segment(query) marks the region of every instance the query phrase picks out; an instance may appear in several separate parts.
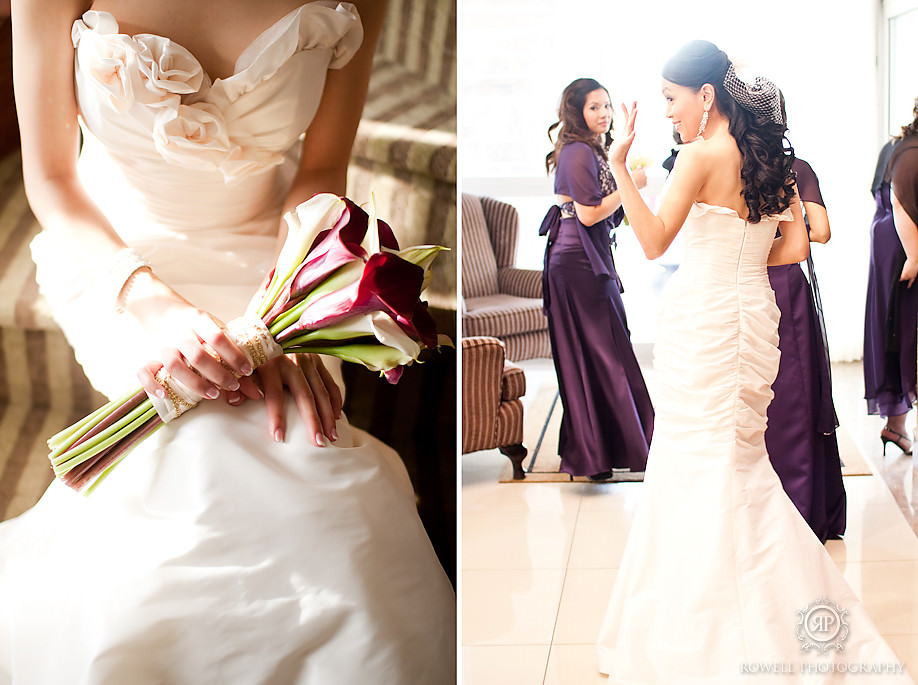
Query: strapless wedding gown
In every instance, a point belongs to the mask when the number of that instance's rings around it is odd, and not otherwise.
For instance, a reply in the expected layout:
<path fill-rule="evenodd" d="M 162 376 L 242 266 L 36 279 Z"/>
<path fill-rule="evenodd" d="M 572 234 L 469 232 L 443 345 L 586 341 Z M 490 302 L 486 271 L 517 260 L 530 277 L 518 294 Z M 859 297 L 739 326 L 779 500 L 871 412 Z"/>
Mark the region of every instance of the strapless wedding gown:
<path fill-rule="evenodd" d="M 656 425 L 643 489 L 598 642 L 599 669 L 615 684 L 689 685 L 779 682 L 817 684 L 843 682 L 912 683 L 823 547 L 785 493 L 767 455 L 764 440 L 766 415 L 779 362 L 777 326 L 779 315 L 765 265 L 778 220 L 790 218 L 788 214 L 748 225 L 732 209 L 695 203 L 682 229 L 687 243 L 684 261 L 664 290 L 654 361 Z M 864 665 L 884 670 L 879 675 L 863 672 Z"/>
<path fill-rule="evenodd" d="M 293 407 L 288 406 L 288 437 L 282 445 L 269 440 L 264 404 L 252 401 L 234 409 L 221 402 L 207 402 L 161 429 L 137 447 L 89 498 L 55 482 L 34 509 L 0 526 L 0 682 L 20 685 L 101 684 L 437 684 L 455 681 L 455 609 L 453 592 L 418 518 L 413 489 L 397 453 L 340 419 L 337 443 L 325 449 L 313 447 Z M 296 163 L 288 153 L 317 110 L 327 69 L 344 65 L 363 39 L 354 6 L 320 0 L 302 6 L 269 28 L 241 54 L 231 77 L 212 81 L 189 51 L 161 36 L 121 34 L 112 15 L 90 11 L 74 24 L 77 94 L 85 134 L 79 170 L 86 188 L 126 241 L 151 262 L 157 274 L 197 305 L 227 320 L 241 314 L 272 263 L 282 204 Z M 113 295 L 98 268 L 40 234 L 33 245 L 41 289 L 94 385 L 110 396 L 137 385 L 135 369 L 146 354 L 146 341 L 127 316 L 113 314 Z"/>

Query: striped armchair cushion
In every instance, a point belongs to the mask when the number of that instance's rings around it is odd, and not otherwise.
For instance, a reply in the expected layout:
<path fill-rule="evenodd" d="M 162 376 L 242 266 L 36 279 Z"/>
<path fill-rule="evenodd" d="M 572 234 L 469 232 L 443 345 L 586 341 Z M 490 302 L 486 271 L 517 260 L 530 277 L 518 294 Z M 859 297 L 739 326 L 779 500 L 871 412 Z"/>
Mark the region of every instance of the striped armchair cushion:
<path fill-rule="evenodd" d="M 547 330 L 547 319 L 542 310 L 542 300 L 538 298 L 525 298 L 504 294 L 496 294 L 488 296 L 466 299 L 467 309 L 462 318 L 463 324 L 463 334 L 467 336 L 486 335 L 501 337 L 535 331 Z"/>
<path fill-rule="evenodd" d="M 462 193 L 462 282 L 463 296 L 468 299 L 494 295 L 498 292 L 497 264 L 487 224 L 480 200 L 476 197 Z M 472 308 L 471 301 L 467 305 Z"/>

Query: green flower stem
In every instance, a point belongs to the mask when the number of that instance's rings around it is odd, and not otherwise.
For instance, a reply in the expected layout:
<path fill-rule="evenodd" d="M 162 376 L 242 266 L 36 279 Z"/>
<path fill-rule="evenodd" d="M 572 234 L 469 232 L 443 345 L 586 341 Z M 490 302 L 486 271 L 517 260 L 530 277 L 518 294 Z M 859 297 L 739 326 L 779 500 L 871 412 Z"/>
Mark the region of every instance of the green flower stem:
<path fill-rule="evenodd" d="M 282 332 L 297 321 L 305 308 L 306 303 L 305 299 L 299 302 L 290 309 L 280 315 L 268 326 L 268 330 L 275 339 Z"/>
<path fill-rule="evenodd" d="M 385 370 L 393 368 L 399 364 L 397 360 L 402 358 L 403 354 L 400 350 L 378 343 L 372 344 L 360 343 L 320 346 L 321 345 L 292 348 L 284 351 L 293 352 L 306 352 L 316 354 L 324 354 L 336 357 L 349 362 L 357 363 L 374 370 Z"/>
<path fill-rule="evenodd" d="M 328 328 L 313 330 L 295 336 L 284 341 L 281 345 L 285 350 L 289 347 L 295 347 L 304 345 L 340 342 L 366 340 L 368 342 L 378 342 L 374 335 L 365 331 L 353 331 L 347 330 L 343 327 L 337 330 L 332 330 L 333 326 Z"/>
<path fill-rule="evenodd" d="M 134 390 L 117 399 L 110 401 L 76 423 L 52 436 L 47 442 L 51 449 L 59 453 L 59 448 L 63 446 L 65 448 L 72 444 L 90 430 L 113 411 L 133 397 L 137 390 Z"/>
<path fill-rule="evenodd" d="M 157 413 L 149 399 L 147 401 L 143 402 L 134 410 L 104 431 L 83 443 L 76 449 L 51 456 L 51 462 L 56 474 L 65 473 L 75 466 L 96 455 L 104 449 L 127 436 L 138 426 Z"/>
<path fill-rule="evenodd" d="M 111 472 L 116 465 L 132 450 L 134 446 L 164 425 L 163 421 L 155 421 L 159 417 L 155 414 L 135 430 L 124 445 L 120 444 L 114 449 L 120 449 L 121 453 L 112 462 L 83 492 L 84 496 L 89 496 L 95 489 Z"/>

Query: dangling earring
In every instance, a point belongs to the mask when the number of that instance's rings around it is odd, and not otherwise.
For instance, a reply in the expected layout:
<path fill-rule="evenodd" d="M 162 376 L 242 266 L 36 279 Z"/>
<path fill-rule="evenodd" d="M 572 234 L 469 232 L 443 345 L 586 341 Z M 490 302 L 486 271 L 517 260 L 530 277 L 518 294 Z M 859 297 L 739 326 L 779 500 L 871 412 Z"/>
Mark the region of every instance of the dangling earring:
<path fill-rule="evenodd" d="M 695 137 L 701 137 L 706 127 L 708 119 L 708 112 L 706 109 L 703 114 L 697 136 Z"/>

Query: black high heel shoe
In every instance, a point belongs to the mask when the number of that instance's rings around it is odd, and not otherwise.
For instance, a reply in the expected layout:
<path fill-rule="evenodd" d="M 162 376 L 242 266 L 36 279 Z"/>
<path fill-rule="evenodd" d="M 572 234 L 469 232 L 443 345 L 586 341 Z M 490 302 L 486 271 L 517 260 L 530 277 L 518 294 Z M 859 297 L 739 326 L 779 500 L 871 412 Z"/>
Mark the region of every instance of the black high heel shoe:
<path fill-rule="evenodd" d="M 912 441 L 906 436 L 885 426 L 881 431 L 881 439 L 883 446 L 883 454 L 886 455 L 886 449 L 887 443 L 892 443 L 898 447 L 906 456 L 912 456 Z"/>

